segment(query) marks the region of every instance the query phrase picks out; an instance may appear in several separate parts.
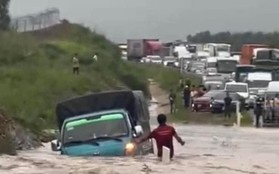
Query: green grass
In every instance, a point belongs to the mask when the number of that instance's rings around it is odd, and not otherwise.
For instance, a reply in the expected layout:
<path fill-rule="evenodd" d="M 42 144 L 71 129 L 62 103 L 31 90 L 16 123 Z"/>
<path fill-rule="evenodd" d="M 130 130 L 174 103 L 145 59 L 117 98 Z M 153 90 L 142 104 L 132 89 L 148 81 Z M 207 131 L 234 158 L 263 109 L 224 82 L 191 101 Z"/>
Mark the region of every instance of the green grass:
<path fill-rule="evenodd" d="M 139 69 L 140 67 L 147 77 L 151 78 L 160 83 L 160 87 L 165 90 L 168 91 L 171 89 L 175 90 L 178 93 L 182 92 L 181 91 L 181 89 L 179 89 L 179 81 L 182 80 L 191 82 L 191 84 L 197 85 L 201 83 L 201 78 L 197 76 L 193 76 L 192 74 L 181 74 L 179 70 L 180 69 L 170 68 L 166 68 L 161 65 L 145 64 L 138 65 Z"/>
<path fill-rule="evenodd" d="M 78 95 L 82 95 L 91 92 L 95 92 L 103 90 L 128 88 L 132 89 L 143 90 L 148 97 L 149 95 L 147 77 L 140 67 L 126 63 L 120 59 L 120 52 L 117 47 L 103 36 L 90 31 L 82 26 L 68 24 L 65 26 L 57 27 L 44 32 L 24 34 L 25 35 L 10 32 L 0 33 L 0 92 L 0 105 L 6 116 L 10 116 L 19 123 L 37 133 L 45 129 L 56 127 L 55 108 L 56 103 L 62 100 Z M 80 75 L 75 77 L 72 73 L 72 57 L 74 53 L 78 53 L 80 60 Z M 92 57 L 96 51 L 99 57 L 98 62 L 92 63 Z"/>

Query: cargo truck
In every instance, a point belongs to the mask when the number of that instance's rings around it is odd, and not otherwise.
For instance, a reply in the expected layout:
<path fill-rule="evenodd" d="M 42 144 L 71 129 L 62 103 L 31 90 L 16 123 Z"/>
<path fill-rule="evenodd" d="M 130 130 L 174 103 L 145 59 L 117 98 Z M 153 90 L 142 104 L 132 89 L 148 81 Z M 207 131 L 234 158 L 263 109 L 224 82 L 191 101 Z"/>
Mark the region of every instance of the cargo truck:
<path fill-rule="evenodd" d="M 149 120 L 150 120 L 150 116 L 148 108 L 148 103 L 142 91 L 118 90 L 90 94 L 73 98 L 61 102 L 57 104 L 56 109 L 57 123 L 59 131 L 57 137 L 57 141 L 51 142 L 51 147 L 53 151 L 60 151 L 61 155 L 74 156 L 123 156 L 146 155 L 153 151 L 152 142 L 148 141 L 138 145 L 135 143 L 135 139 L 147 136 L 151 131 Z"/>
<path fill-rule="evenodd" d="M 173 56 L 173 48 L 170 46 L 162 46 L 160 49 L 159 57 L 160 56 L 162 58 Z"/>
<path fill-rule="evenodd" d="M 271 69 L 278 68 L 279 64 L 279 49 L 267 48 L 269 49 L 261 49 L 256 52 L 255 55 L 252 60 L 252 64 L 257 66 L 258 67 L 262 67 Z"/>
<path fill-rule="evenodd" d="M 240 60 L 240 64 L 244 64 L 242 65 L 249 64 L 247 65 L 251 64 L 251 62 L 254 56 L 254 49 L 261 48 L 266 48 L 270 47 L 268 45 L 260 44 L 246 44 L 242 46 L 241 56 Z"/>
<path fill-rule="evenodd" d="M 131 39 L 127 40 L 127 47 L 128 45 L 127 54 L 128 60 L 141 61 L 139 60 L 146 56 L 149 55 L 160 55 L 160 53 L 162 46 L 161 42 L 159 42 L 159 39 Z"/>
<path fill-rule="evenodd" d="M 208 56 L 213 57 L 230 57 L 231 51 L 231 46 L 230 44 L 216 43 L 210 43 L 206 44 L 204 48 L 206 52 L 207 51 L 208 51 L 210 55 Z"/>

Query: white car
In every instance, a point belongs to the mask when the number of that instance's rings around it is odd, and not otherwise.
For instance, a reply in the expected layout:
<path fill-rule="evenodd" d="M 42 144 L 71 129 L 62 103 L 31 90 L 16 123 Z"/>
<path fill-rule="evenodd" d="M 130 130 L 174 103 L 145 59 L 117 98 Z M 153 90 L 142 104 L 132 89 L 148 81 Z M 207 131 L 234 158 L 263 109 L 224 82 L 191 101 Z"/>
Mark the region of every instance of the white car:
<path fill-rule="evenodd" d="M 150 60 L 150 63 L 162 64 L 163 62 L 162 58 L 160 56 L 154 55 L 148 55 L 147 58 L 148 59 Z"/>
<path fill-rule="evenodd" d="M 145 57 L 144 57 L 139 61 L 142 63 L 150 63 L 151 61 L 149 58 Z"/>
<path fill-rule="evenodd" d="M 225 84 L 225 91 L 234 92 L 235 92 L 245 99 L 246 100 L 248 100 L 249 96 L 249 90 L 248 85 L 247 83 L 233 82 L 229 82 Z"/>

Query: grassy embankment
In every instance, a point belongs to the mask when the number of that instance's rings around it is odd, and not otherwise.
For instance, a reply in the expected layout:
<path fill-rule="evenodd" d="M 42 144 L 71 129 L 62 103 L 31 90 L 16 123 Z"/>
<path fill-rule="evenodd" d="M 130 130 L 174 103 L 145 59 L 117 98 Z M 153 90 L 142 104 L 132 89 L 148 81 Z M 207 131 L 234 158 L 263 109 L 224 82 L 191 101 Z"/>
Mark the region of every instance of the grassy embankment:
<path fill-rule="evenodd" d="M 11 118 L 21 125 L 29 129 L 38 135 L 42 130 L 52 128 L 56 126 L 55 113 L 55 107 L 56 103 L 70 97 L 87 93 L 110 89 L 120 89 L 127 88 L 143 90 L 147 96 L 149 95 L 147 78 L 143 76 L 140 69 L 134 66 L 129 65 L 120 59 L 120 53 L 117 47 L 103 36 L 90 31 L 89 29 L 76 25 L 66 23 L 40 32 L 21 34 L 10 32 L 0 33 L 0 81 L 0 98 L 1 114 L 7 118 Z M 72 74 L 72 55 L 78 52 L 81 66 L 80 75 L 76 76 Z M 99 56 L 98 62 L 92 62 L 92 57 L 96 51 Z"/>

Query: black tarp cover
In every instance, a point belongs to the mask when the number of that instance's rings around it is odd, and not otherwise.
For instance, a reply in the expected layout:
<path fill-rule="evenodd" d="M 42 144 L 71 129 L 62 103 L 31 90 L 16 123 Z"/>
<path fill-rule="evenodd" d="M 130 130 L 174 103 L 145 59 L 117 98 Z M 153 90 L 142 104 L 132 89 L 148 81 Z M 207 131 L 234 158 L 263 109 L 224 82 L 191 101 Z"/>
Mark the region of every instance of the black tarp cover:
<path fill-rule="evenodd" d="M 121 90 L 123 91 L 110 91 L 98 93 L 95 93 L 71 99 L 58 103 L 56 109 L 57 120 L 59 128 L 60 130 L 62 126 L 65 119 L 90 113 L 102 111 L 116 109 L 124 109 L 128 111 L 134 122 L 139 116 L 140 112 L 141 112 L 139 108 L 137 108 L 136 101 L 137 95 L 135 95 L 133 91 L 127 91 Z"/>

